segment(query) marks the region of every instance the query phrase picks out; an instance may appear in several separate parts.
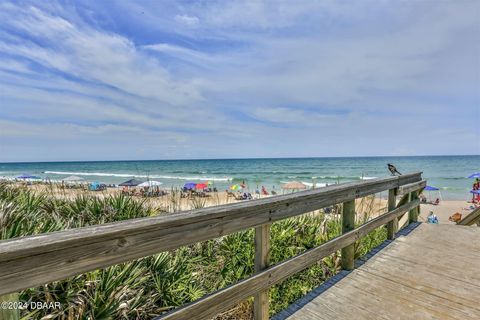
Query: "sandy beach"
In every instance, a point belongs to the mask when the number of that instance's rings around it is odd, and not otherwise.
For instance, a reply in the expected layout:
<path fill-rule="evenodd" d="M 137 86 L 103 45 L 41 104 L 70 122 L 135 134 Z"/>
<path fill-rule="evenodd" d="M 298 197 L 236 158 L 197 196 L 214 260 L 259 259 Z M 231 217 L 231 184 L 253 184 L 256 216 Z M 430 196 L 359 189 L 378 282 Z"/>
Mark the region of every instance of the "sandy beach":
<path fill-rule="evenodd" d="M 419 218 L 420 221 L 425 222 L 430 211 L 433 211 L 435 215 L 437 215 L 440 224 L 456 224 L 448 220 L 450 216 L 458 212 L 464 217 L 473 210 L 471 206 L 473 205 L 466 201 L 450 200 L 452 201 L 446 200 L 448 201 L 441 201 L 439 205 L 425 204 L 421 204 L 421 212 Z"/>
<path fill-rule="evenodd" d="M 146 204 L 159 209 L 159 211 L 164 212 L 180 211 L 189 210 L 201 207 L 207 207 L 243 201 L 228 196 L 225 191 L 209 192 L 207 197 L 182 198 L 179 193 L 171 190 L 166 190 L 169 194 L 158 197 L 145 197 L 135 196 L 133 198 L 145 200 Z M 456 212 L 461 213 L 463 217 L 473 210 L 472 204 L 466 201 L 456 200 L 443 200 L 438 205 L 426 204 L 421 204 L 421 208 L 419 221 L 426 222 L 429 212 L 432 211 L 437 215 L 440 224 L 455 224 L 447 219 Z M 88 194 L 100 197 L 105 197 L 122 192 L 117 188 L 109 188 L 103 191 L 87 191 L 80 189 L 74 189 L 62 188 L 56 185 L 34 184 L 27 187 L 38 192 L 43 192 L 61 198 L 72 199 L 82 194 Z M 368 214 L 372 217 L 386 211 L 387 202 L 386 199 L 375 197 L 356 199 L 356 208 L 359 217 Z M 263 198 L 269 196 L 258 195 L 254 195 L 255 198 Z M 171 208 L 174 201 L 175 208 Z"/>

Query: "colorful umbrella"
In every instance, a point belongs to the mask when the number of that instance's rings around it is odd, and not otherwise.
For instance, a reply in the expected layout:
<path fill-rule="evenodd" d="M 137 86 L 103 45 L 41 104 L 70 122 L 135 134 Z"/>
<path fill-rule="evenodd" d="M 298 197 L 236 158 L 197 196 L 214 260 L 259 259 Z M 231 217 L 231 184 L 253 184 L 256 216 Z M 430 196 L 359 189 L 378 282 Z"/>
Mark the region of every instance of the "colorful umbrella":
<path fill-rule="evenodd" d="M 185 189 L 190 190 L 195 189 L 196 185 L 196 183 L 190 182 L 188 184 L 187 182 L 184 186 Z"/>
<path fill-rule="evenodd" d="M 467 178 L 480 178 L 480 172 L 476 172 L 478 173 L 474 173 Z"/>
<path fill-rule="evenodd" d="M 480 194 L 480 190 L 471 190 L 470 193 L 476 194 Z"/>
<path fill-rule="evenodd" d="M 434 191 L 439 190 L 438 188 L 430 186 L 427 185 L 424 189 L 424 190 L 429 191 Z"/>
<path fill-rule="evenodd" d="M 207 186 L 205 183 L 199 183 L 195 185 L 195 188 L 198 189 L 202 190 L 208 187 Z"/>
<path fill-rule="evenodd" d="M 235 184 L 230 186 L 230 190 L 235 190 L 233 191 L 239 190 L 243 187 L 239 186 L 241 185 Z"/>
<path fill-rule="evenodd" d="M 41 179 L 40 177 L 29 174 L 24 173 L 24 174 L 21 175 L 16 178 L 18 179 Z"/>
<path fill-rule="evenodd" d="M 282 184 L 282 189 L 293 189 L 291 190 L 300 189 L 306 189 L 306 185 L 300 182 L 296 181 L 291 181 L 293 182 L 289 182 L 283 185 Z"/>

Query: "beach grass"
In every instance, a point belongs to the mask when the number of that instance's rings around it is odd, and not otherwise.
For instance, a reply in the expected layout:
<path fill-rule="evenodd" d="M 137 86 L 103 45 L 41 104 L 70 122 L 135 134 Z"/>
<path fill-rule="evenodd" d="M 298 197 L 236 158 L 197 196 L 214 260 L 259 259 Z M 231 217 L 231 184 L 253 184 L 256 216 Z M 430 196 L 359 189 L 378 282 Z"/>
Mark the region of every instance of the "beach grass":
<path fill-rule="evenodd" d="M 132 319 L 147 319 L 192 301 L 254 274 L 254 230 L 250 229 L 223 237 L 183 247 L 176 250 L 90 272 L 63 280 L 22 291 L 19 298 L 23 301 L 60 302 L 62 307 L 58 310 L 22 310 L 22 316 L 29 319 Z M 0 239 L 6 239 L 111 222 L 158 215 L 166 208 L 157 208 L 144 199 L 125 196 L 120 193 L 98 197 L 88 192 L 69 198 L 55 196 L 53 192 L 44 191 L 40 192 L 9 183 L 0 183 Z M 341 205 L 337 205 L 329 215 L 319 211 L 273 223 L 271 229 L 271 264 L 275 264 L 321 244 L 339 235 L 341 231 L 341 217 L 334 212 L 341 212 Z M 270 314 L 276 313 L 317 286 L 340 270 L 340 253 L 336 252 L 303 271 L 272 287 L 270 291 Z M 356 243 L 356 257 L 362 255 L 386 239 L 385 228 L 379 228 Z M 252 315 L 252 300 L 250 299 L 219 315 L 215 319 L 250 319 Z M 375 214 L 374 197 L 368 197 L 361 200 L 357 210 L 357 223 L 361 224 Z M 187 201 L 174 192 L 170 192 L 168 212 L 180 211 L 180 201 Z M 203 198 L 189 200 L 192 210 L 207 206 Z"/>

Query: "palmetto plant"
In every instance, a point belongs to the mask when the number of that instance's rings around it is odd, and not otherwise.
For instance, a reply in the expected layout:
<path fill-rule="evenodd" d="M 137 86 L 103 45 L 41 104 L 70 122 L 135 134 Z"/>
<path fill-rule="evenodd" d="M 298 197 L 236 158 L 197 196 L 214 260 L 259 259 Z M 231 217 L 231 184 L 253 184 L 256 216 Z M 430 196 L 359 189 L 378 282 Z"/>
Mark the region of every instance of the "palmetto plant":
<path fill-rule="evenodd" d="M 254 230 L 250 229 L 215 239 L 191 245 L 134 261 L 109 267 L 23 291 L 20 296 L 22 301 L 60 302 L 62 307 L 58 310 L 39 309 L 21 311 L 26 319 L 147 319 L 199 298 L 204 295 L 236 282 L 254 273 Z M 103 223 L 157 215 L 159 211 L 145 201 L 122 195 L 105 195 L 98 197 L 89 192 L 79 193 L 71 199 L 55 196 L 54 192 L 37 192 L 10 184 L 0 182 L 0 240 Z M 338 236 L 341 232 L 340 206 L 336 206 L 330 215 L 316 212 L 273 223 L 271 227 L 271 244 L 270 259 L 272 265 L 278 263 Z M 272 287 L 270 291 L 271 313 L 277 312 L 339 271 L 340 260 L 337 252 L 299 273 Z M 356 256 L 363 255 L 386 238 L 385 228 L 378 228 L 356 244 Z M 251 299 L 215 318 L 248 318 L 251 314 Z M 169 212 L 181 211 L 183 201 L 178 190 L 171 190 L 169 197 Z M 371 200 L 365 200 L 357 223 L 365 222 L 374 207 Z M 202 201 L 189 203 L 194 208 L 203 208 L 206 204 Z"/>

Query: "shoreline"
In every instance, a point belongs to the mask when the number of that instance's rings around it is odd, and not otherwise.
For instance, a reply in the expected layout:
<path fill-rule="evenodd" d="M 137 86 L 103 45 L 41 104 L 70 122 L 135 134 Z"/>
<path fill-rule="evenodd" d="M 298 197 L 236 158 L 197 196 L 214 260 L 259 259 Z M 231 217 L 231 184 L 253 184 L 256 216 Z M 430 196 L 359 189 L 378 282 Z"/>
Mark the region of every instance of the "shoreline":
<path fill-rule="evenodd" d="M 168 192 L 166 195 L 153 197 L 133 196 L 129 196 L 136 200 L 142 201 L 164 213 L 171 212 L 172 200 L 176 203 L 174 212 L 190 210 L 202 207 L 209 207 L 240 202 L 250 200 L 238 200 L 228 195 L 226 191 L 208 192 L 206 197 L 181 197 L 179 190 L 174 190 L 162 189 Z M 38 183 L 28 185 L 22 182 L 9 182 L 16 187 L 24 187 L 31 190 L 53 196 L 58 198 L 62 198 L 71 200 L 79 196 L 86 194 L 102 198 L 122 193 L 122 188 L 108 188 L 102 191 L 91 191 L 82 189 L 68 188 L 62 188 L 58 185 L 53 185 Z M 455 213 L 460 213 L 463 217 L 473 210 L 475 206 L 467 201 L 463 200 L 441 200 L 438 205 L 421 203 L 420 209 L 419 221 L 426 222 L 429 212 L 432 211 L 437 215 L 440 224 L 456 224 L 447 219 Z M 364 200 L 370 197 L 360 198 L 356 200 L 357 214 L 359 216 L 365 213 L 367 208 L 373 209 L 373 218 L 386 210 L 387 203 L 387 199 L 381 195 L 375 195 L 370 202 Z M 271 195 L 264 195 L 252 194 L 255 200 L 273 196 Z"/>

